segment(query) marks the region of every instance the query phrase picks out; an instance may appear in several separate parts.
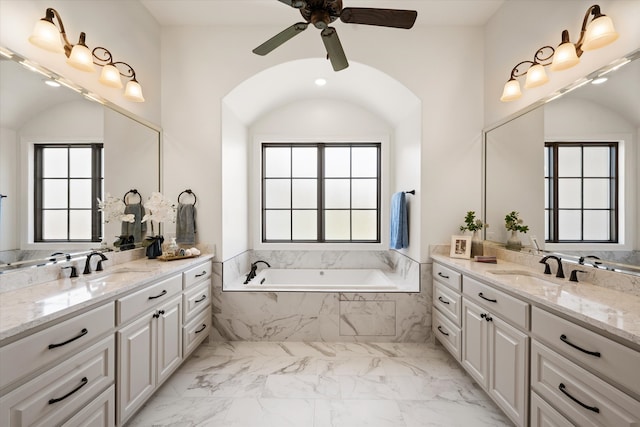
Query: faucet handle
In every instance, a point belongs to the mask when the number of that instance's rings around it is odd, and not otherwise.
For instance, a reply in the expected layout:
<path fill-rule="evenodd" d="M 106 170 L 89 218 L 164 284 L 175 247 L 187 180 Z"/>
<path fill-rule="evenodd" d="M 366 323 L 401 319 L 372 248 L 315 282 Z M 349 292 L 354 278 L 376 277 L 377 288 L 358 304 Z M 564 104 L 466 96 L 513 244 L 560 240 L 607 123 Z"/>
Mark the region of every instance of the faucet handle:
<path fill-rule="evenodd" d="M 544 264 L 545 266 L 544 274 L 549 274 L 550 276 L 551 272 L 550 265 L 546 262 L 546 258 L 543 258 L 538 262 Z"/>
<path fill-rule="evenodd" d="M 577 269 L 573 269 L 575 270 L 572 270 L 570 276 L 569 281 L 578 283 L 577 273 L 587 273 L 586 271 Z"/>
<path fill-rule="evenodd" d="M 72 265 L 73 266 L 70 266 L 62 267 L 62 270 L 71 269 L 71 272 L 70 277 L 73 278 L 77 278 L 78 276 L 76 267 Z"/>

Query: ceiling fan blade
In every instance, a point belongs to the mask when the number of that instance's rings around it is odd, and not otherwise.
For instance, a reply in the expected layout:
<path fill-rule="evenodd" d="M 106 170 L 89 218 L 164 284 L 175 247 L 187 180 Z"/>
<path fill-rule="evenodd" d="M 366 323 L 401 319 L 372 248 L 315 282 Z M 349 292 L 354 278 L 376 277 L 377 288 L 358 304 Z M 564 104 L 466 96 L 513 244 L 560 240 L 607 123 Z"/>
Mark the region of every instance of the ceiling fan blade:
<path fill-rule="evenodd" d="M 301 22 L 298 23 L 294 24 L 276 35 L 254 49 L 253 48 L 253 53 L 264 56 L 269 53 L 281 45 L 306 29 L 309 23 Z"/>
<path fill-rule="evenodd" d="M 327 27 L 321 31 L 321 36 L 327 52 L 329 60 L 330 60 L 334 71 L 339 71 L 348 67 L 349 65 L 347 59 L 335 28 L 331 27 Z"/>
<path fill-rule="evenodd" d="M 342 9 L 340 16 L 341 20 L 346 23 L 362 24 L 389 27 L 407 29 L 411 28 L 415 23 L 417 16 L 417 11 L 411 10 L 389 9 L 367 8 L 356 8 L 348 7 Z"/>

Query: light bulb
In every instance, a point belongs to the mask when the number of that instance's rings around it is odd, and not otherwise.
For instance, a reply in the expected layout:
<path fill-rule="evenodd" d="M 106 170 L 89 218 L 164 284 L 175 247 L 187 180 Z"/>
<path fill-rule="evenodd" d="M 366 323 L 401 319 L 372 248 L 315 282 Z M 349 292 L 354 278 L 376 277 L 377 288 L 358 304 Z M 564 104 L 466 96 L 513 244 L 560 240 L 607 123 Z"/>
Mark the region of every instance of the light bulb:
<path fill-rule="evenodd" d="M 37 20 L 32 33 L 28 40 L 34 45 L 46 50 L 57 53 L 63 53 L 64 50 L 59 30 L 52 22 L 46 19 Z"/>
<path fill-rule="evenodd" d="M 103 68 L 99 79 L 100 83 L 110 87 L 117 88 L 122 88 L 122 83 L 120 73 L 116 67 L 111 64 L 106 64 Z"/>
<path fill-rule="evenodd" d="M 565 42 L 567 43 L 563 43 L 557 47 L 554 53 L 552 64 L 550 66 L 551 71 L 558 71 L 567 69 L 579 63 L 580 61 L 579 57 L 577 56 L 576 49 L 574 44 L 570 42 Z"/>
<path fill-rule="evenodd" d="M 512 78 L 505 84 L 502 95 L 500 99 L 503 102 L 507 102 L 515 100 L 521 97 L 522 95 L 519 82 L 516 79 Z"/>
<path fill-rule="evenodd" d="M 618 39 L 619 35 L 615 30 L 611 18 L 605 15 L 601 15 L 590 23 L 587 27 L 583 43 L 581 47 L 582 51 L 594 50 L 607 45 Z"/>
<path fill-rule="evenodd" d="M 77 69 L 87 72 L 95 72 L 95 68 L 93 63 L 92 54 L 88 47 L 82 44 L 75 44 L 72 49 L 69 58 L 67 59 L 67 63 Z"/>
<path fill-rule="evenodd" d="M 136 80 L 132 80 L 127 83 L 125 90 L 124 97 L 129 100 L 133 102 L 145 102 L 144 98 L 142 94 L 142 89 L 140 84 Z"/>
<path fill-rule="evenodd" d="M 526 78 L 524 87 L 528 89 L 540 86 L 544 84 L 549 80 L 543 67 L 540 63 L 536 63 L 530 67 L 526 74 Z"/>

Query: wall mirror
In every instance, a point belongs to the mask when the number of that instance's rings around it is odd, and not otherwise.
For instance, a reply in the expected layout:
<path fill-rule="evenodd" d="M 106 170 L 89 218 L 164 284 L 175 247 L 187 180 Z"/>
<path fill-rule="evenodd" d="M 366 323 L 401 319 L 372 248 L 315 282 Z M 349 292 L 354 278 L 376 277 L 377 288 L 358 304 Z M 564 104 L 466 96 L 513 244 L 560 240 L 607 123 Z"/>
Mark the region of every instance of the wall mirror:
<path fill-rule="evenodd" d="M 83 89 L 45 69 L 36 66 L 35 71 L 27 67 L 28 61 L 15 54 L 11 58 L 0 57 L 0 194 L 4 195 L 0 205 L 0 273 L 20 267 L 45 264 L 54 258 L 52 254 L 62 252 L 58 260 L 64 259 L 66 254 L 79 255 L 89 250 L 101 247 L 101 240 L 111 246 L 120 233 L 121 223 L 102 223 L 100 215 L 90 215 L 99 228 L 98 241 L 71 242 L 61 241 L 36 242 L 34 235 L 34 145 L 50 143 L 56 147 L 60 144 L 103 143 L 101 165 L 102 173 L 101 198 L 107 193 L 122 199 L 129 190 L 136 189 L 145 200 L 153 191 L 160 191 L 160 167 L 161 137 L 159 128 L 142 120 L 114 105 L 89 94 Z M 50 87 L 46 83 L 58 79 L 69 86 Z M 56 205 L 57 199 L 46 202 Z M 79 164 L 87 166 L 83 159 Z"/>
<path fill-rule="evenodd" d="M 485 232 L 485 239 L 504 243 L 507 239 L 504 218 L 508 212 L 516 210 L 530 228 L 529 233 L 521 235 L 524 244 L 528 245 L 530 236 L 535 236 L 545 251 L 559 253 L 563 258 L 579 261 L 580 257 L 595 256 L 601 259 L 589 258 L 587 264 L 600 262 L 599 267 L 640 274 L 640 234 L 637 220 L 640 216 L 640 200 L 638 192 L 640 148 L 640 49 L 608 66 L 593 73 L 559 92 L 562 96 L 550 95 L 548 99 L 530 107 L 502 123 L 485 131 L 484 146 L 484 217 L 489 226 Z M 544 242 L 551 236 L 550 225 L 555 220 L 562 226 L 561 219 L 550 219 L 545 207 L 549 207 L 550 191 L 545 183 L 545 176 L 549 176 L 549 157 L 544 144 L 557 141 L 582 143 L 587 142 L 618 141 L 620 145 L 618 151 L 617 184 L 606 188 L 600 195 L 589 187 L 592 182 L 575 187 L 571 197 L 581 194 L 582 199 L 599 198 L 609 200 L 617 187 L 618 226 L 615 230 L 607 221 L 589 221 L 586 215 L 573 217 L 571 226 L 582 226 L 584 236 L 609 236 L 617 233 L 617 243 L 573 242 Z M 598 85 L 592 83 L 602 75 L 608 80 Z M 573 168 L 586 168 L 584 157 L 582 166 L 566 163 Z M 582 207 L 597 203 L 584 201 Z M 597 154 L 597 160 L 602 160 L 604 156 Z"/>

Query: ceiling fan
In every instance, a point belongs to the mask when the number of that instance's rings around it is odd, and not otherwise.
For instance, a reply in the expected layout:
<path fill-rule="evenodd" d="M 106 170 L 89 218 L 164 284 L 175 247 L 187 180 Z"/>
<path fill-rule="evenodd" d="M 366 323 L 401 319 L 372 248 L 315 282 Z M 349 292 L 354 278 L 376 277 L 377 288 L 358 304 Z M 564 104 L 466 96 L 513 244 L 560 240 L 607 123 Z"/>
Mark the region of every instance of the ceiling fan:
<path fill-rule="evenodd" d="M 310 22 L 321 31 L 321 36 L 326 49 L 328 58 L 331 62 L 333 69 L 339 71 L 348 67 L 349 65 L 335 28 L 329 25 L 338 18 L 345 23 L 360 24 L 407 29 L 413 26 L 417 17 L 417 11 L 409 10 L 373 8 L 355 8 L 349 7 L 343 8 L 341 0 L 277 0 L 287 5 L 299 10 L 305 21 L 296 23 L 277 34 L 253 50 L 254 53 L 263 56 L 269 53 L 306 29 Z"/>

